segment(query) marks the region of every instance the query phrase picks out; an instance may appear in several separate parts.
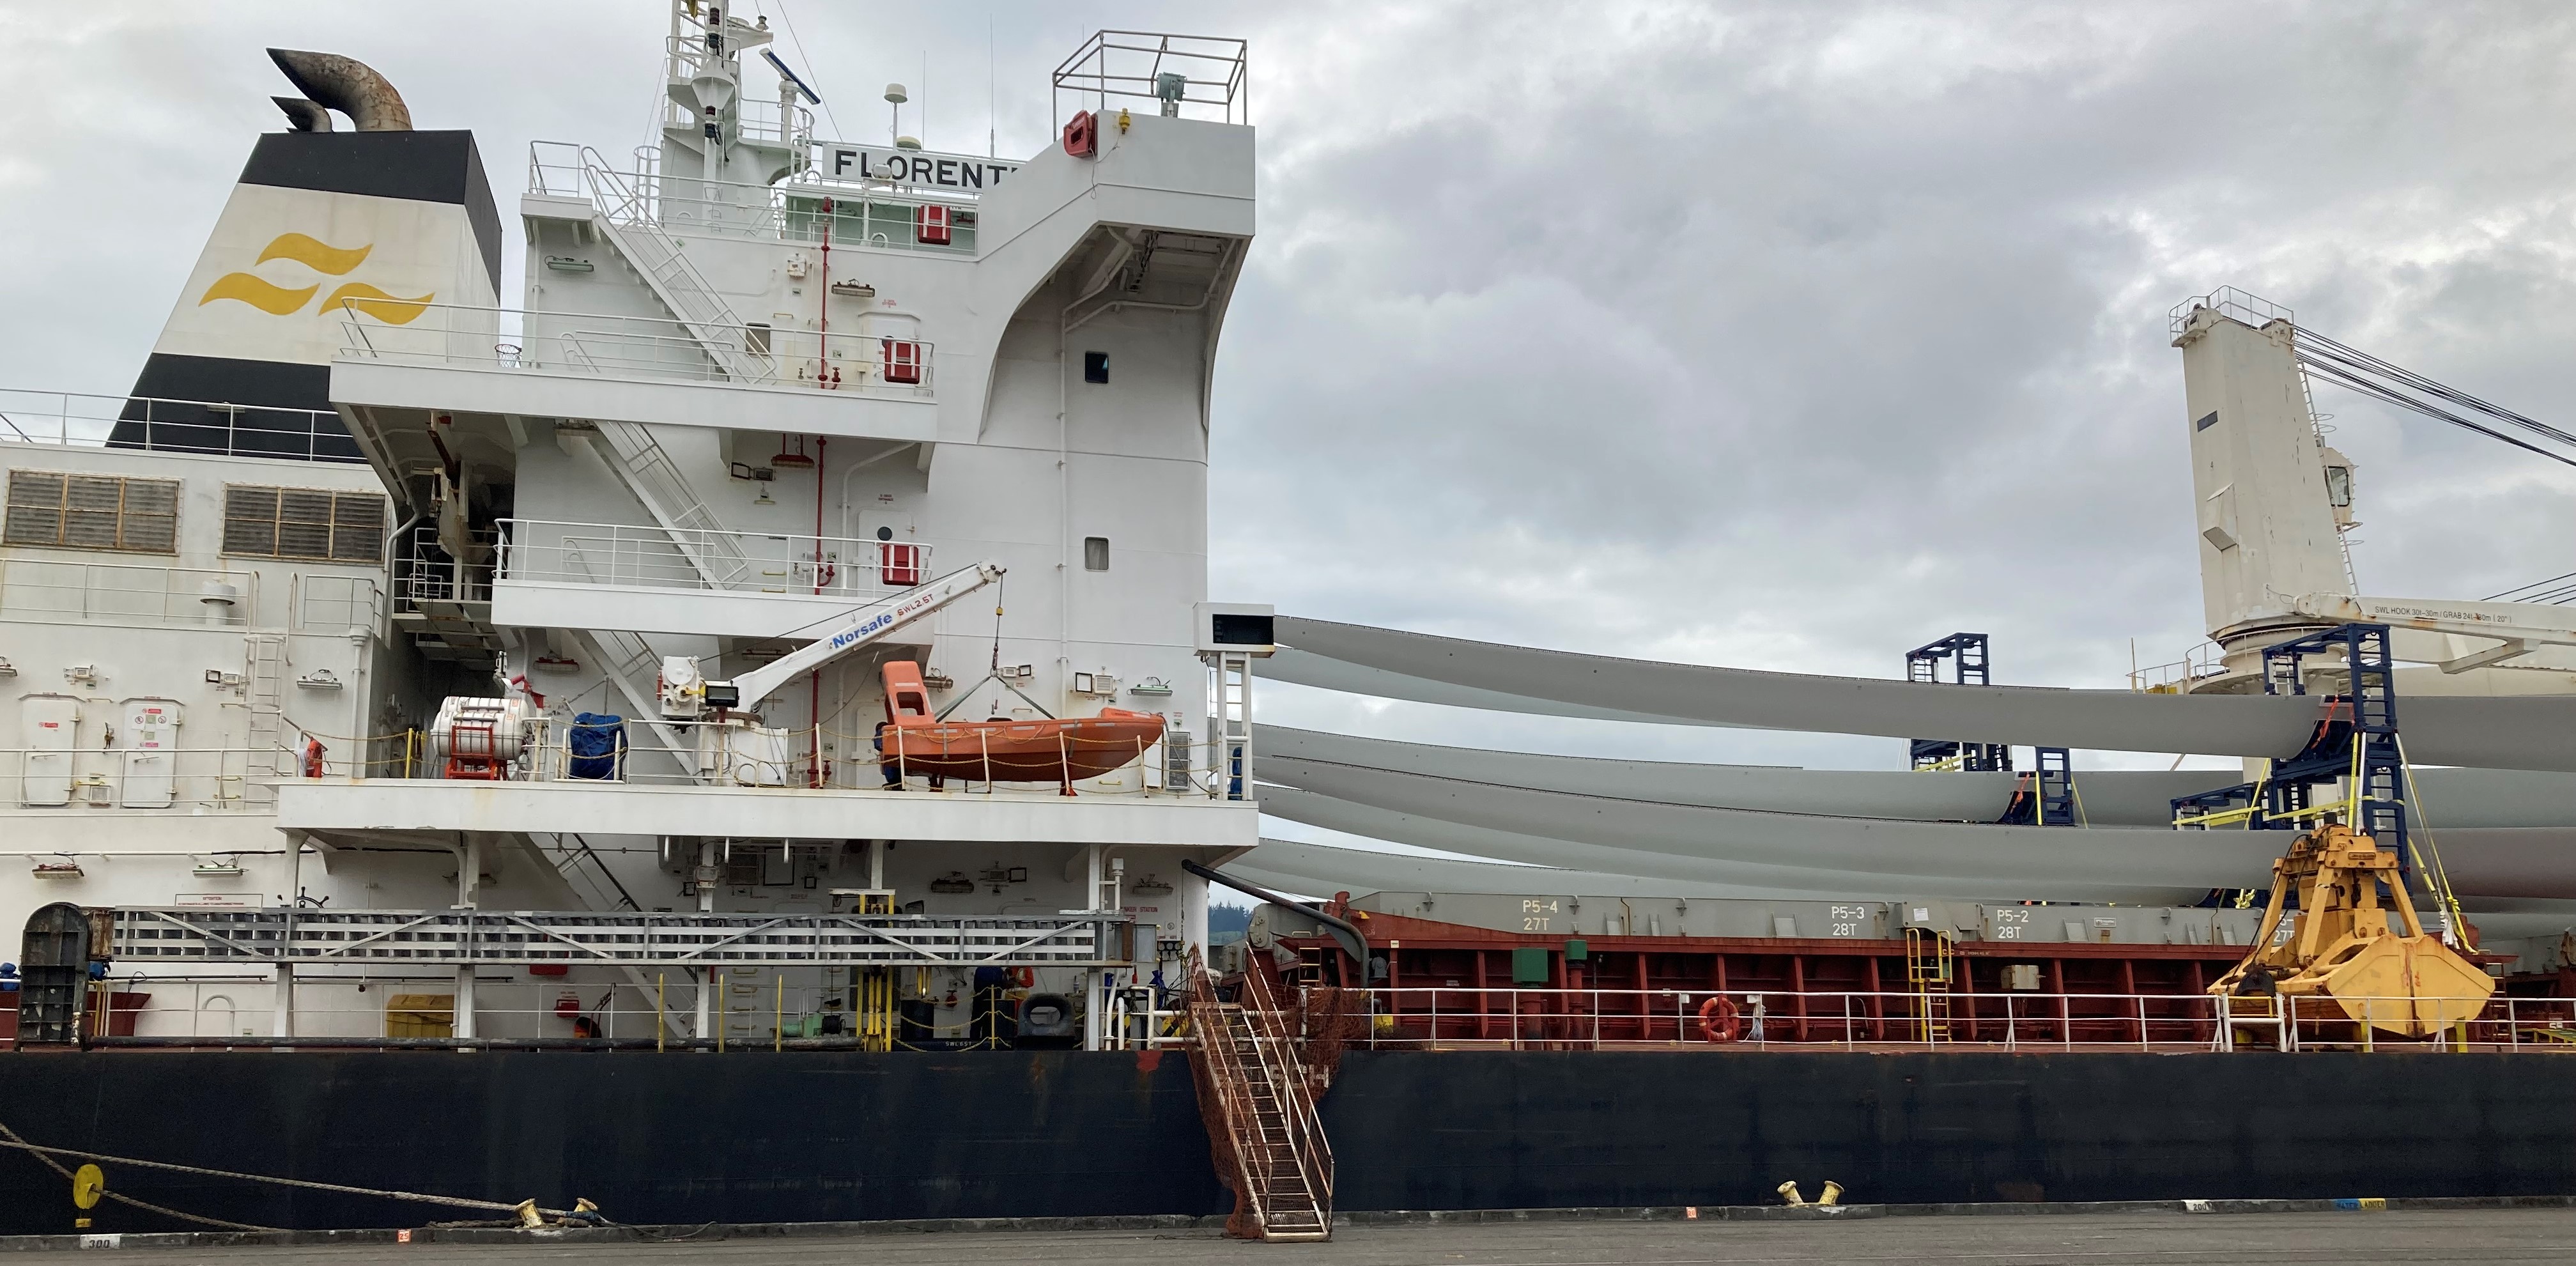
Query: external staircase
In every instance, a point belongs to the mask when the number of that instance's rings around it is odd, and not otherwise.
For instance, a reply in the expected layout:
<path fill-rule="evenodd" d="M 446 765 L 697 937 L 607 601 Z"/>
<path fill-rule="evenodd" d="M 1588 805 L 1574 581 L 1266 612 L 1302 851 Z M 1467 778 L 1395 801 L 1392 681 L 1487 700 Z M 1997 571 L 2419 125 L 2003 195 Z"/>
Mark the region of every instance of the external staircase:
<path fill-rule="evenodd" d="M 592 207 L 590 227 L 637 276 L 673 318 L 688 343 L 695 345 L 722 378 L 738 382 L 766 382 L 776 376 L 775 364 L 748 336 L 749 329 L 688 258 L 681 242 L 656 223 L 650 202 L 634 181 L 611 168 L 594 150 L 579 149 L 580 176 Z M 628 421 L 573 422 L 569 431 L 594 441 L 593 449 L 631 491 L 708 588 L 743 588 L 756 571 L 732 534 L 700 498 L 681 469 L 646 426 Z"/>
<path fill-rule="evenodd" d="M 548 862 L 588 909 L 631 912 L 643 909 L 583 834 L 551 833 L 523 833 L 523 840 Z"/>
<path fill-rule="evenodd" d="M 656 224 L 645 197 L 628 178 L 612 169 L 598 153 L 585 146 L 579 151 L 583 174 L 594 209 L 591 224 L 598 235 L 613 246 L 715 366 L 727 377 L 739 382 L 765 381 L 775 376 L 775 367 L 767 356 L 753 349 L 744 336 L 747 328 L 688 258 L 680 241 Z"/>
<path fill-rule="evenodd" d="M 594 451 L 645 508 L 706 588 L 725 590 L 753 587 L 758 571 L 736 537 L 701 500 L 674 458 L 643 424 L 611 420 L 571 424 L 569 433 L 588 439 Z"/>
<path fill-rule="evenodd" d="M 1232 1000 L 1221 999 L 1216 979 L 1192 963 L 1190 1001 L 1192 1066 L 1219 1173 L 1238 1198 L 1227 1233 L 1243 1238 L 1271 1241 L 1322 1241 L 1330 1238 L 1333 1159 L 1316 1110 L 1315 1095 L 1322 1075 L 1307 1057 L 1297 1025 L 1279 1003 L 1276 990 L 1257 967 L 1240 976 Z"/>
<path fill-rule="evenodd" d="M 694 745 L 661 718 L 659 692 L 661 657 L 639 634 L 624 630 L 583 630 L 580 634 L 590 645 L 607 681 L 623 695 L 635 718 L 657 737 L 668 756 L 679 764 L 681 775 L 694 779 L 698 773 Z M 630 749 L 628 759 L 630 769 L 637 749 Z"/>

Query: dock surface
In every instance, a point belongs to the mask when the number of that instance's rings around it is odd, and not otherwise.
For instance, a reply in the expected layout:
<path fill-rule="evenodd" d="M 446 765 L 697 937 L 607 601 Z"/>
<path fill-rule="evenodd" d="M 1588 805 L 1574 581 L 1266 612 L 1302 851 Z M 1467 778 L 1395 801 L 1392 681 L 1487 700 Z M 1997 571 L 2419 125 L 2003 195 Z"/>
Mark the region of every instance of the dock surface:
<path fill-rule="evenodd" d="M 872 1266 L 955 1266 L 959 1263 L 1191 1262 L 1249 1260 L 1317 1266 L 1610 1266 L 1615 1263 L 2001 1262 L 2021 1266 L 2052 1264 L 2478 1261 L 2482 1266 L 2576 1262 L 2576 1208 L 2211 1215 L 2175 1213 L 1961 1217 L 1894 1217 L 1825 1222 L 1632 1222 L 1586 1221 L 1339 1228 L 1328 1245 L 1270 1245 L 1222 1239 L 1210 1232 L 950 1233 L 849 1237 L 704 1239 L 647 1244 L 388 1244 L 293 1247 L 94 1249 L 77 1254 L 88 1265 L 174 1266 L 198 1262 L 365 1263 L 600 1266 L 641 1259 L 763 1266 L 867 1260 Z"/>

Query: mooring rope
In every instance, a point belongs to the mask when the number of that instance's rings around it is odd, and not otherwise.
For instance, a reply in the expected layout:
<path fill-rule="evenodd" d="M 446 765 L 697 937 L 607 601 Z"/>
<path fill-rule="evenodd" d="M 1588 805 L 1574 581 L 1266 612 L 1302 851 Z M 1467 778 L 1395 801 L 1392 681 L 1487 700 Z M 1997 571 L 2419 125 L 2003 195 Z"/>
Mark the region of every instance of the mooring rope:
<path fill-rule="evenodd" d="M 129 1206 L 176 1219 L 232 1230 L 259 1232 L 272 1231 L 278 1229 L 188 1213 L 154 1204 L 102 1186 L 100 1194 Z M 76 1181 L 73 1171 L 40 1149 L 33 1148 L 4 1123 L 0 1123 L 0 1136 L 5 1136 L 7 1144 L 30 1150 L 35 1158 L 53 1170 L 67 1183 Z"/>
<path fill-rule="evenodd" d="M 53 1156 L 70 1156 L 86 1160 L 314 1190 L 508 1213 L 516 1216 L 522 1206 L 503 1202 L 402 1191 L 368 1188 L 137 1159 L 66 1148 L 40 1146 L 29 1143 L 2 1124 L 0 1132 L 8 1137 L 0 1145 L 31 1153 L 69 1179 L 71 1175 Z M 580 1212 L 539 1207 L 534 1212 L 553 1218 L 576 1218 L 587 1222 L 598 1215 L 586 1210 Z M 227 1222 L 218 1224 L 243 1230 L 270 1230 L 277 1229 Z M 217 1221 L 156 1208 L 157 1212 L 209 1222 Z"/>

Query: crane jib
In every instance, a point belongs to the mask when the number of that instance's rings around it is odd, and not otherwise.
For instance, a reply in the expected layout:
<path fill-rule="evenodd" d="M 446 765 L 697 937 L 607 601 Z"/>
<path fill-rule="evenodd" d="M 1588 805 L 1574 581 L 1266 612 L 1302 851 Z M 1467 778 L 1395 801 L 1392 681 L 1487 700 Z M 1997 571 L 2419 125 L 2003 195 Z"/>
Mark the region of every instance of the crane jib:
<path fill-rule="evenodd" d="M 940 595 L 925 594 L 891 611 L 883 612 L 859 625 L 835 635 L 830 641 L 831 647 L 836 650 L 849 646 L 859 640 L 887 628 L 897 621 L 919 612 L 933 603 Z"/>

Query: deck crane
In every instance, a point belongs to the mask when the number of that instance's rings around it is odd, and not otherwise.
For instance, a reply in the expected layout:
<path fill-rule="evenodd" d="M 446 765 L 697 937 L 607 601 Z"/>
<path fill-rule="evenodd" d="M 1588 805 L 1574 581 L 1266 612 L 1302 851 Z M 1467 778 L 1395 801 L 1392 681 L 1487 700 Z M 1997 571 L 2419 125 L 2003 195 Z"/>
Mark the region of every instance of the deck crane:
<path fill-rule="evenodd" d="M 833 631 L 767 665 L 728 681 L 707 681 L 696 657 L 672 656 L 663 658 L 658 694 L 663 717 L 675 720 L 695 720 L 710 711 L 720 712 L 757 705 L 772 692 L 794 678 L 885 637 L 1002 578 L 1006 569 L 991 562 L 979 562 L 848 613 Z"/>

